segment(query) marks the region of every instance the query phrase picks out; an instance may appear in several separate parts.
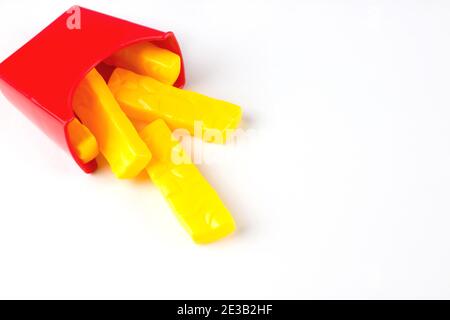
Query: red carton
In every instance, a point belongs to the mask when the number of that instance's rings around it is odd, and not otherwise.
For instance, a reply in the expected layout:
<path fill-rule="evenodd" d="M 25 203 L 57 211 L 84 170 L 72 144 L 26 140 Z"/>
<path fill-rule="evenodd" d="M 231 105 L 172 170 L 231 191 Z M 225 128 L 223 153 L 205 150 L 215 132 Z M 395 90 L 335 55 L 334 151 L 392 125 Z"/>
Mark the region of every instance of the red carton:
<path fill-rule="evenodd" d="M 80 7 L 74 7 L 62 15 L 26 44 L 0 64 L 0 89 L 7 98 L 14 105 L 59 145 L 69 152 L 80 167 L 87 173 L 95 171 L 97 167 L 96 161 L 85 164 L 78 158 L 69 142 L 67 124 L 75 118 L 72 108 L 72 100 L 75 89 L 88 72 L 112 54 L 122 48 L 141 41 L 150 41 L 179 55 L 182 62 L 180 76 L 173 86 L 182 87 L 185 82 L 184 68 L 181 52 L 173 32 L 163 32 Z M 99 70 L 106 79 L 108 76 L 108 68 L 100 67 Z"/>

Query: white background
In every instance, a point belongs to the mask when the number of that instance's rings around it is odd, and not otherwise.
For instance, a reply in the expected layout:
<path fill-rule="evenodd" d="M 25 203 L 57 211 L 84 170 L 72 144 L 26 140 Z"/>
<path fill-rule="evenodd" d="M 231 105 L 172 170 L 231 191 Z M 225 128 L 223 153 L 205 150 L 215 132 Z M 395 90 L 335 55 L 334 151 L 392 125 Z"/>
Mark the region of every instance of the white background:
<path fill-rule="evenodd" d="M 206 152 L 218 154 L 216 161 L 199 166 L 235 216 L 240 230 L 235 236 L 207 247 L 193 245 L 157 191 L 143 176 L 135 181 L 117 181 L 103 163 L 96 175 L 84 175 L 72 160 L 4 99 L 0 97 L 0 298 L 210 298 L 450 298 L 450 2 L 446 1 L 165 1 L 126 1 L 77 1 L 80 5 L 176 34 L 186 60 L 187 88 L 242 105 L 246 117 L 243 126 L 248 134 L 236 147 L 205 145 Z M 0 1 L 0 60 L 4 59 L 74 3 L 70 1 Z"/>

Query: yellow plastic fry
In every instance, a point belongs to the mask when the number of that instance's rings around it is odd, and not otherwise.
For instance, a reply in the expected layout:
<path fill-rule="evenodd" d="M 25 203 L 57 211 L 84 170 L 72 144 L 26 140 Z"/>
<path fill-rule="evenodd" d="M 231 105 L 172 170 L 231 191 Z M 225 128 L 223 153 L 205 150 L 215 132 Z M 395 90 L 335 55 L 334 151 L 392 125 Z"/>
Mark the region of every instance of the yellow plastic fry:
<path fill-rule="evenodd" d="M 151 154 L 147 146 L 142 140 L 130 121 L 123 112 L 111 93 L 101 75 L 94 69 L 82 80 L 74 95 L 73 102 L 73 107 L 75 112 L 82 122 L 90 130 L 97 140 L 100 152 L 102 153 L 110 165 L 113 172 L 118 178 L 131 178 L 137 176 L 147 165 L 151 158 Z"/>
<path fill-rule="evenodd" d="M 97 157 L 99 153 L 97 141 L 94 136 L 87 127 L 80 123 L 78 119 L 74 118 L 67 126 L 69 140 L 75 152 L 82 162 L 87 163 L 93 160 Z"/>
<path fill-rule="evenodd" d="M 139 75 L 131 71 L 120 68 L 116 68 L 110 78 L 108 85 L 125 113 L 132 119 L 149 122 L 158 119 L 163 119 L 173 131 L 178 128 L 186 128 L 192 135 L 198 131 L 204 140 L 210 142 L 225 143 L 228 134 L 237 128 L 243 115 L 239 106 L 223 101 L 210 98 L 194 92 L 182 90 L 162 83 L 150 77 Z"/>
<path fill-rule="evenodd" d="M 235 229 L 235 221 L 215 191 L 192 163 L 180 144 L 172 136 L 170 129 L 163 120 L 156 120 L 146 127 L 140 132 L 141 136 L 153 153 L 153 157 L 147 169 L 149 176 L 171 207 L 182 225 L 197 243 L 209 243 L 220 239 L 232 233 Z"/>
<path fill-rule="evenodd" d="M 173 85 L 179 76 L 181 67 L 181 60 L 178 55 L 168 50 L 159 47 L 149 42 L 142 42 L 123 48 L 104 61 L 107 64 L 128 69 L 140 74 L 150 76 L 166 84 Z"/>

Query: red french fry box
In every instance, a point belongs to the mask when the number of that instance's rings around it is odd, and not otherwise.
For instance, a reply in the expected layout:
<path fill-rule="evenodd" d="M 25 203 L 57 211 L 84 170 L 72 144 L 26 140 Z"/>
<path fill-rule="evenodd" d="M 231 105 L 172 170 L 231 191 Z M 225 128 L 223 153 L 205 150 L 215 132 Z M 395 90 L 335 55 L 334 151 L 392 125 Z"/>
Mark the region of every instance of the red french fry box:
<path fill-rule="evenodd" d="M 91 69 L 97 66 L 112 54 L 122 48 L 138 42 L 150 41 L 181 56 L 181 72 L 174 86 L 181 87 L 185 84 L 184 68 L 181 52 L 173 32 L 163 32 L 100 13 L 80 7 L 74 7 L 58 18 L 21 48 L 0 64 L 0 89 L 8 100 L 13 104 L 52 139 L 71 154 L 76 162 L 87 174 L 96 170 L 97 164 L 95 160 L 85 164 L 78 158 L 69 141 L 67 125 L 75 118 L 72 107 L 72 100 L 74 92 L 81 81 Z M 97 70 L 107 79 L 111 70 L 101 64 Z"/>

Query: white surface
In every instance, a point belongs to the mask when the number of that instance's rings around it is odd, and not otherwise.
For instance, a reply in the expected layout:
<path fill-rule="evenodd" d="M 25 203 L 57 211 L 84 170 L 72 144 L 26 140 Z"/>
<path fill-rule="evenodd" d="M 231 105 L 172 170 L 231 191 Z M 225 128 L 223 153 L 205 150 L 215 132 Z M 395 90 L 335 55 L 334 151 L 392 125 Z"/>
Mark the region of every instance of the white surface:
<path fill-rule="evenodd" d="M 148 181 L 116 181 L 105 166 L 93 176 L 83 174 L 73 162 L 1 96 L 0 101 L 0 169 L 0 298 L 437 298 L 450 298 L 450 3 L 446 1 L 222 1 L 77 1 L 81 5 L 162 30 L 175 31 L 186 59 L 188 88 L 238 103 L 247 115 L 244 127 L 252 131 L 235 147 L 204 146 L 223 158 L 200 167 L 232 211 L 241 229 L 234 237 L 210 246 L 196 246 L 190 241 L 158 193 Z M 0 60 L 4 59 L 62 12 L 75 3 L 71 1 L 0 1 Z"/>

